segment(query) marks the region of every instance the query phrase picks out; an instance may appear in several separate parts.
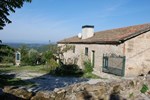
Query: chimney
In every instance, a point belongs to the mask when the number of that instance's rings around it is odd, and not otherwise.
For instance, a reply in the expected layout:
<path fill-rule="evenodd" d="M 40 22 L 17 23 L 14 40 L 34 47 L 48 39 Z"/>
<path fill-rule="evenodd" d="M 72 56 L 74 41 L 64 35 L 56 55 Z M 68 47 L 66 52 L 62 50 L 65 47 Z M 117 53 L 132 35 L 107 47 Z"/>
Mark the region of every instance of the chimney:
<path fill-rule="evenodd" d="M 82 27 L 82 31 L 81 36 L 82 34 L 82 39 L 86 39 L 92 37 L 94 34 L 94 26 L 92 25 L 85 25 L 83 26 Z"/>

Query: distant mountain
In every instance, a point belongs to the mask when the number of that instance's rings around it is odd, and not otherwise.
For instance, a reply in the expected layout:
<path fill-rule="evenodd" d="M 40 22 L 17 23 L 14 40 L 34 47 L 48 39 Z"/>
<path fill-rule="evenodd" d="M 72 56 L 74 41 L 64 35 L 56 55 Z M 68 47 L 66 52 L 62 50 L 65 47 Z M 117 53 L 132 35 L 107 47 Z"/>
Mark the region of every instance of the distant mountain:
<path fill-rule="evenodd" d="M 44 44 L 32 43 L 3 43 L 11 47 L 15 48 L 19 48 L 23 45 L 25 45 L 29 48 L 37 48 L 48 44 Z"/>
<path fill-rule="evenodd" d="M 38 43 L 40 44 L 36 43 L 2 43 L 5 44 L 11 47 L 16 49 L 19 48 L 24 45 L 29 49 L 33 48 L 34 49 L 40 52 L 44 52 L 48 50 L 50 50 L 54 52 L 58 51 L 56 50 L 57 46 L 57 45 L 52 43 L 50 44 L 43 44 L 45 43 L 42 44 Z"/>

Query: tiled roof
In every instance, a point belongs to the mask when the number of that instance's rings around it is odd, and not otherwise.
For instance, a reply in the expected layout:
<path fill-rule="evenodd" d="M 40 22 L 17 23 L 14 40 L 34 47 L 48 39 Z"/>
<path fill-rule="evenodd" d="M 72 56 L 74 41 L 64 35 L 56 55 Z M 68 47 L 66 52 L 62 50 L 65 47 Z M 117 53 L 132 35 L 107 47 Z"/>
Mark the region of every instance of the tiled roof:
<path fill-rule="evenodd" d="M 137 36 L 144 33 L 148 31 L 150 31 L 150 23 L 146 24 L 143 24 L 139 25 L 131 26 L 120 28 L 108 30 L 96 32 L 95 31 L 94 36 L 87 39 L 81 39 L 76 36 L 69 38 L 63 40 L 58 42 L 59 43 L 70 43 L 74 44 L 72 43 L 76 44 L 80 43 L 81 44 L 118 44 L 122 43 L 127 40 Z"/>

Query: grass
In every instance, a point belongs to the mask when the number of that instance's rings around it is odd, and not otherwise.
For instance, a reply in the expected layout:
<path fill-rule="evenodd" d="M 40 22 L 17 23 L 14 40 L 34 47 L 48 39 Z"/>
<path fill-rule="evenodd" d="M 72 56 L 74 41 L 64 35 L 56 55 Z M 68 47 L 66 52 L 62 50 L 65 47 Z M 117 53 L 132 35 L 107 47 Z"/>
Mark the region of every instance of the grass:
<path fill-rule="evenodd" d="M 38 66 L 18 66 L 4 67 L 0 67 L 0 73 L 4 73 L 13 72 L 18 72 L 25 71 L 32 72 L 45 73 L 49 73 L 48 67 L 47 69 L 44 65 L 40 65 Z"/>
<path fill-rule="evenodd" d="M 100 77 L 90 72 L 88 73 L 84 73 L 82 77 L 85 78 L 91 78 L 95 79 L 100 78 Z"/>

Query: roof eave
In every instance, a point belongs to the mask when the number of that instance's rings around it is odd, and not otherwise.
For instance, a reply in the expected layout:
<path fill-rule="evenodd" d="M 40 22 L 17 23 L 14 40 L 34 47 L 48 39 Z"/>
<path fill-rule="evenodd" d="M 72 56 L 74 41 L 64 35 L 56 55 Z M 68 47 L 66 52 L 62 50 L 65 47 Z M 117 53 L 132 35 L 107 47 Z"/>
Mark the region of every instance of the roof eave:
<path fill-rule="evenodd" d="M 142 30 L 138 32 L 132 34 L 126 37 L 124 37 L 118 40 L 122 43 L 128 40 L 138 36 L 149 31 L 150 31 L 150 26 L 149 28 Z"/>
<path fill-rule="evenodd" d="M 93 42 L 56 42 L 59 44 L 107 44 L 116 45 L 120 44 L 120 41 L 95 41 Z"/>

